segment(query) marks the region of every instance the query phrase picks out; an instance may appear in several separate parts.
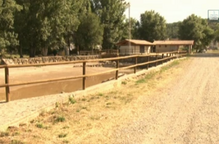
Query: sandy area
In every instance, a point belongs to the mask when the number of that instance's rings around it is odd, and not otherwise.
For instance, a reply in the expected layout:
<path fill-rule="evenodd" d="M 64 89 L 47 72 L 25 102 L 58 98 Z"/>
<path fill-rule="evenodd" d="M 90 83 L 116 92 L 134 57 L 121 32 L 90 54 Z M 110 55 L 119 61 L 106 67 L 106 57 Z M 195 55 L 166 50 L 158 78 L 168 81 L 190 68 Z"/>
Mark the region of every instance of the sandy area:
<path fill-rule="evenodd" d="M 9 71 L 10 79 L 10 83 L 14 83 L 25 82 L 43 80 L 68 77 L 79 75 L 82 75 L 82 67 L 73 67 L 73 63 L 68 65 L 48 66 L 39 67 L 17 68 L 10 68 L 10 73 Z M 46 95 L 55 94 L 63 92 L 71 92 L 79 90 L 83 89 L 82 88 L 82 79 L 72 79 L 74 80 L 69 80 L 39 84 L 23 86 L 20 86 L 10 87 L 10 92 L 11 100 L 15 100 L 20 99 L 33 97 Z M 87 78 L 86 82 L 86 87 L 87 87 L 100 83 L 105 80 L 106 80 L 115 76 L 115 72 L 111 73 L 107 73 L 102 75 L 90 77 Z M 88 74 L 92 74 L 101 72 L 106 71 L 111 69 L 113 68 L 99 67 L 87 67 L 86 69 L 86 73 Z M 4 69 L 0 69 L 0 84 L 4 84 Z M 4 88 L 0 88 L 0 100 L 4 101 L 5 99 L 5 92 Z M 130 70 L 126 71 L 121 71 L 121 73 L 129 73 L 133 71 L 134 70 Z"/>

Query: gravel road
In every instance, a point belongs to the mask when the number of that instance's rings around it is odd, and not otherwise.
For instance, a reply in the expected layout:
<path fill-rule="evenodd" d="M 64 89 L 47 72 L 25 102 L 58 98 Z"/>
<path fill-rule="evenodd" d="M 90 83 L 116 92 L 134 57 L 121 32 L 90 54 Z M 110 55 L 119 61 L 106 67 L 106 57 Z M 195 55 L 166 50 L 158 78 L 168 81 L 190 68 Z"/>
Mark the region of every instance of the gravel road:
<path fill-rule="evenodd" d="M 124 123 L 114 130 L 110 143 L 120 144 L 124 143 L 125 144 L 175 144 L 219 144 L 219 60 L 217 54 L 201 54 L 193 56 L 181 67 L 182 71 L 178 74 L 173 74 L 174 79 L 171 80 L 171 84 L 164 85 L 153 93 L 149 94 L 145 93 L 139 100 L 138 106 L 140 110 L 129 113 L 128 117 L 130 117 L 128 121 Z M 148 101 L 148 97 L 152 97 L 154 98 Z"/>

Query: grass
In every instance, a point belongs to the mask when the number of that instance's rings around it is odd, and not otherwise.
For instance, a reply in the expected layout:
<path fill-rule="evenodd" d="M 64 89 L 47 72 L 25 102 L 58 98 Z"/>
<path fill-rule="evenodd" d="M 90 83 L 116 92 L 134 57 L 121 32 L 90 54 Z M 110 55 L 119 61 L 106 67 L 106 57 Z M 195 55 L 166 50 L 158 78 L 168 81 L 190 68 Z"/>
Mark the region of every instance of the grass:
<path fill-rule="evenodd" d="M 63 143 L 69 143 L 69 141 L 67 140 L 63 140 Z"/>
<path fill-rule="evenodd" d="M 103 93 L 99 93 L 98 96 L 104 96 L 104 94 Z"/>
<path fill-rule="evenodd" d="M 125 85 L 128 83 L 125 81 L 123 81 L 122 84 Z"/>
<path fill-rule="evenodd" d="M 76 102 L 76 101 L 73 97 L 69 97 L 69 101 L 71 104 L 75 104 Z"/>
<path fill-rule="evenodd" d="M 57 136 L 60 138 L 64 138 L 69 134 L 63 133 L 62 133 Z"/>
<path fill-rule="evenodd" d="M 62 122 L 66 121 L 65 117 L 61 116 L 58 116 L 60 117 L 55 118 L 55 122 L 58 123 L 58 122 Z"/>
<path fill-rule="evenodd" d="M 43 124 L 39 124 L 41 123 L 37 124 L 36 123 L 36 127 L 41 128 L 43 128 Z"/>
<path fill-rule="evenodd" d="M 136 84 L 140 84 L 145 83 L 149 80 L 153 78 L 153 77 L 158 73 L 154 71 L 152 72 L 151 72 L 148 74 L 143 78 L 136 81 Z"/>
<path fill-rule="evenodd" d="M 25 143 L 19 140 L 11 140 L 11 143 L 9 144 L 23 144 Z"/>
<path fill-rule="evenodd" d="M 19 132 L 15 132 L 11 135 L 13 136 L 17 136 L 21 134 Z"/>
<path fill-rule="evenodd" d="M 38 128 L 44 128 L 43 124 L 39 123 L 37 123 L 36 126 Z"/>
<path fill-rule="evenodd" d="M 147 74 L 146 75 L 145 77 L 140 79 L 136 81 L 136 85 L 142 84 L 147 82 L 152 79 L 159 73 L 161 74 L 162 73 L 166 71 L 175 66 L 179 65 L 181 60 L 178 60 L 174 61 L 167 65 L 162 67 L 161 68 L 159 72 L 155 71 L 151 72 Z"/>
<path fill-rule="evenodd" d="M 180 63 L 179 59 L 178 61 L 174 61 L 171 63 L 167 65 L 162 67 L 160 71 L 161 72 L 163 72 L 175 66 L 180 64 Z"/>
<path fill-rule="evenodd" d="M 9 132 L 0 132 L 0 137 L 4 137 L 9 136 Z"/>

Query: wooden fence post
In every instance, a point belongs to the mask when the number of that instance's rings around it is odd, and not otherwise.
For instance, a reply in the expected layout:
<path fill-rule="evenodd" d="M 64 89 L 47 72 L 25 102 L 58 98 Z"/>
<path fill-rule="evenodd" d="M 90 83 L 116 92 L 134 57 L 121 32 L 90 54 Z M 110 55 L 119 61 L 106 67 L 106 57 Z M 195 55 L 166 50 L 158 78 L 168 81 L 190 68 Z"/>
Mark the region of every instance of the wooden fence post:
<path fill-rule="evenodd" d="M 151 61 L 150 60 L 150 56 L 147 57 L 147 62 Z M 150 64 L 147 64 L 147 69 L 148 69 Z"/>
<path fill-rule="evenodd" d="M 86 88 L 86 77 L 83 77 L 82 87 L 84 91 Z M 83 62 L 83 76 L 87 75 L 86 74 L 86 62 Z"/>
<path fill-rule="evenodd" d="M 162 60 L 164 58 L 164 54 L 162 54 Z M 161 61 L 161 64 L 165 63 L 163 62 L 165 61 Z"/>
<path fill-rule="evenodd" d="M 119 71 L 117 69 L 116 72 L 115 79 L 117 80 L 118 79 Z M 119 67 L 119 60 L 117 60 L 116 63 L 116 69 L 120 68 Z"/>
<path fill-rule="evenodd" d="M 135 64 L 136 66 L 138 62 L 138 56 L 136 56 L 135 59 Z M 134 73 L 136 73 L 137 69 L 137 67 L 138 66 L 134 67 Z"/>
<path fill-rule="evenodd" d="M 156 53 L 156 55 L 155 58 L 156 56 L 155 60 L 158 60 L 158 55 Z M 158 62 L 156 62 L 155 65 L 156 67 L 158 64 Z"/>
<path fill-rule="evenodd" d="M 5 84 L 9 84 L 9 68 L 7 67 L 5 67 Z M 6 102 L 9 102 L 10 100 L 10 90 L 9 86 L 7 86 L 5 87 L 6 97 Z"/>

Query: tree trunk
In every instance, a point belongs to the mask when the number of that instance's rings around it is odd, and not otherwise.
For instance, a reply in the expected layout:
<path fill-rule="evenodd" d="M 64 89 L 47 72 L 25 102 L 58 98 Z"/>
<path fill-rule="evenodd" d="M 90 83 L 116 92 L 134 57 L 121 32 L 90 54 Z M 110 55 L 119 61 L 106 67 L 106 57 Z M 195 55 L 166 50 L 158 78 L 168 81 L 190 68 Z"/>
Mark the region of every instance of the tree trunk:
<path fill-rule="evenodd" d="M 44 48 L 42 48 L 42 53 L 41 51 L 42 55 L 43 56 L 47 56 L 48 54 L 48 48 L 46 47 Z"/>
<path fill-rule="evenodd" d="M 70 51 L 71 45 L 69 35 L 68 37 L 68 53 L 70 56 Z"/>
<path fill-rule="evenodd" d="M 19 52 L 20 58 L 23 58 L 23 50 L 21 46 L 20 45 Z"/>
<path fill-rule="evenodd" d="M 31 46 L 30 49 L 29 57 L 35 57 L 36 49 L 35 47 Z"/>
<path fill-rule="evenodd" d="M 77 46 L 77 55 L 79 55 L 79 46 Z"/>
<path fill-rule="evenodd" d="M 33 36 L 30 43 L 30 50 L 29 57 L 35 57 L 36 50 L 33 40 Z"/>

